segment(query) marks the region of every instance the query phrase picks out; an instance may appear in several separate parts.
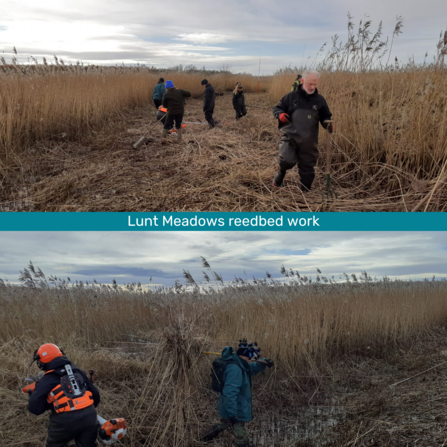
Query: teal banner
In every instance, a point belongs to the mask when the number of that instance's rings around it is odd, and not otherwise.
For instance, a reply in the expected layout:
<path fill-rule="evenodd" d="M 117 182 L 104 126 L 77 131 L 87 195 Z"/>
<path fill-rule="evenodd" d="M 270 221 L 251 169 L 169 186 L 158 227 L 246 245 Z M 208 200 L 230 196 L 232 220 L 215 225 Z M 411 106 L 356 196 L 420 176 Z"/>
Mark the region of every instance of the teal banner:
<path fill-rule="evenodd" d="M 210 212 L 136 213 L 108 213 L 104 212 L 80 213 L 0 213 L 0 231 L 447 231 L 447 213 L 341 213 L 245 212 Z"/>

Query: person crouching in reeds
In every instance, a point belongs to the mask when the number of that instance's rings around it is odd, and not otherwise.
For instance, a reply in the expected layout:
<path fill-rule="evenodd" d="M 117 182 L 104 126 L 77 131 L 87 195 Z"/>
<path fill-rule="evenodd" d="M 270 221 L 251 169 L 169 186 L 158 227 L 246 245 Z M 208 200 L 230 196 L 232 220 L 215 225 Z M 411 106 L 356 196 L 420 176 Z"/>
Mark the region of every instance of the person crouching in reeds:
<path fill-rule="evenodd" d="M 233 92 L 233 108 L 235 109 L 236 113 L 236 120 L 246 115 L 247 114 L 247 110 L 246 110 L 244 93 L 242 84 L 238 82 Z"/>

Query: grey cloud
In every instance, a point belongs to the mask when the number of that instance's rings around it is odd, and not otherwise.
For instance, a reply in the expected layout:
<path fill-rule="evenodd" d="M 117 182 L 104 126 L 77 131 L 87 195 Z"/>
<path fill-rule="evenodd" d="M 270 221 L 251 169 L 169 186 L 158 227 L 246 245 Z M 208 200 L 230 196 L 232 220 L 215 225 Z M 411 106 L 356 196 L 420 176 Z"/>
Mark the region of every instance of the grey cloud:
<path fill-rule="evenodd" d="M 304 232 L 285 232 L 267 233 L 263 232 L 145 233 L 74 232 L 36 233 L 31 232 L 17 233 L 0 233 L 0 278 L 16 279 L 19 273 L 31 260 L 47 274 L 54 274 L 61 277 L 73 276 L 79 279 L 95 278 L 105 281 L 116 275 L 120 282 L 141 281 L 145 283 L 150 275 L 166 285 L 172 285 L 174 279 L 182 279 L 182 269 L 189 269 L 196 281 L 203 277 L 200 256 L 204 256 L 214 270 L 223 275 L 226 280 L 232 280 L 234 276 L 243 277 L 243 271 L 247 271 L 247 277 L 263 277 L 266 270 L 278 278 L 281 264 L 307 275 L 314 275 L 318 266 L 326 276 L 355 273 L 365 270 L 372 276 L 445 276 L 447 233 L 413 232 Z"/>
<path fill-rule="evenodd" d="M 298 65 L 306 60 L 307 56 L 314 57 L 319 47 L 337 33 L 344 42 L 347 37 L 346 14 L 349 10 L 354 16 L 355 28 L 366 12 L 373 22 L 371 30 L 376 30 L 381 19 L 384 23 L 384 36 L 392 36 L 396 15 L 404 15 L 404 33 L 394 42 L 392 58 L 395 54 L 404 61 L 413 54 L 421 62 L 426 51 L 433 55 L 439 31 L 444 30 L 447 7 L 444 0 L 427 0 L 422 7 L 419 1 L 409 0 L 405 4 L 383 0 L 377 0 L 373 5 L 365 0 L 354 2 L 350 0 L 340 0 L 337 4 L 324 0 L 306 7 L 291 0 L 274 3 L 269 0 L 240 2 L 235 0 L 223 2 L 212 2 L 173 0 L 169 2 L 169 10 L 177 12 L 171 15 L 166 8 L 166 4 L 154 1 L 130 0 L 125 2 L 117 0 L 89 2 L 80 0 L 68 8 L 46 7 L 42 2 L 26 8 L 11 0 L 4 0 L 2 4 L 4 25 L 0 25 L 1 34 L 0 45 L 9 49 L 11 42 L 4 41 L 10 24 L 18 10 L 22 18 L 59 23 L 80 23 L 87 23 L 113 27 L 119 30 L 119 35 L 92 36 L 91 40 L 113 41 L 123 43 L 116 51 L 102 52 L 90 52 L 81 49 L 78 53 L 71 53 L 62 46 L 55 48 L 42 48 L 37 45 L 38 40 L 33 39 L 34 46 L 32 53 L 46 55 L 56 53 L 64 58 L 71 57 L 89 62 L 115 63 L 140 61 L 160 66 L 171 66 L 180 63 L 206 64 L 208 68 L 216 68 L 223 63 L 230 63 L 235 70 L 255 71 L 255 61 L 259 56 L 237 49 L 235 54 L 208 44 L 214 42 L 277 42 L 276 46 L 266 50 L 263 60 L 263 72 L 267 73 L 287 64 Z M 167 51 L 167 43 L 157 43 L 155 49 L 150 45 L 151 38 L 170 40 L 181 39 L 185 42 L 202 42 L 196 35 L 211 34 L 209 42 L 204 42 L 211 49 L 185 48 L 179 52 Z M 18 49 L 31 46 L 17 40 L 14 44 Z M 292 42 L 297 45 L 295 49 L 289 47 L 284 52 L 284 46 Z M 219 54 L 196 54 L 207 51 Z"/>

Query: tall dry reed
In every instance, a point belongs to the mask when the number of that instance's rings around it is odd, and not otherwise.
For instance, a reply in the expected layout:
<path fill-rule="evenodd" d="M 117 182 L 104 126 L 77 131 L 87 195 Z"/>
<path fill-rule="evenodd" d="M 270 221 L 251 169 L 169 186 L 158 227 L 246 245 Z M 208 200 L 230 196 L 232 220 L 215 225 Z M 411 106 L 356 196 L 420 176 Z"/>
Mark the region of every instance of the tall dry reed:
<path fill-rule="evenodd" d="M 247 92 L 256 92 L 258 84 L 257 78 L 247 75 L 235 75 L 226 72 L 217 74 L 174 72 L 154 73 L 141 67 L 130 68 L 120 67 L 87 67 L 80 65 L 61 65 L 59 61 L 55 64 L 20 65 L 16 62 L 10 66 L 4 61 L 0 67 L 0 163 L 6 163 L 16 160 L 17 155 L 37 142 L 47 139 L 79 139 L 88 131 L 102 125 L 108 118 L 117 116 L 129 108 L 145 105 L 152 101 L 152 91 L 160 76 L 174 81 L 176 87 L 189 90 L 195 98 L 203 94 L 203 88 L 200 82 L 205 77 L 212 83 L 217 92 L 232 91 L 237 82 L 242 82 Z M 260 91 L 267 91 L 271 78 L 265 77 L 260 80 Z"/>
<path fill-rule="evenodd" d="M 262 355 L 275 359 L 276 368 L 254 379 L 255 412 L 268 418 L 267 411 L 277 411 L 278 432 L 262 441 L 268 420 L 257 422 L 259 445 L 290 445 L 290 427 L 280 414 L 286 402 L 294 404 L 289 411 L 296 417 L 296 402 L 308 380 L 318 383 L 323 374 L 328 376 L 339 360 L 355 354 L 367 357 L 384 357 L 424 336 L 447 320 L 446 281 L 409 281 L 373 280 L 367 274 L 344 276 L 342 281 L 326 278 L 320 273 L 312 279 L 282 268 L 284 279 L 262 278 L 251 281 L 239 279 L 227 284 L 210 268 L 202 285 L 185 270 L 186 286 L 177 283 L 175 287 L 150 292 L 136 283 L 125 287 L 65 281 L 45 275 L 32 265 L 21 274 L 22 286 L 12 286 L 0 280 L 0 405 L 5 423 L 2 429 L 2 446 L 22 444 L 41 445 L 45 438 L 46 416 L 28 418 L 24 416 L 26 397 L 19 390 L 29 372 L 29 358 L 40 343 L 53 341 L 63 347 L 70 359 L 83 369 L 94 368 L 102 399 L 99 411 L 104 418 L 125 417 L 131 427 L 123 444 L 134 447 L 169 445 L 179 447 L 194 445 L 205 428 L 216 419 L 216 397 L 210 389 L 209 376 L 212 357 L 200 354 L 203 350 L 219 352 L 225 345 L 235 346 L 242 336 L 259 343 Z"/>

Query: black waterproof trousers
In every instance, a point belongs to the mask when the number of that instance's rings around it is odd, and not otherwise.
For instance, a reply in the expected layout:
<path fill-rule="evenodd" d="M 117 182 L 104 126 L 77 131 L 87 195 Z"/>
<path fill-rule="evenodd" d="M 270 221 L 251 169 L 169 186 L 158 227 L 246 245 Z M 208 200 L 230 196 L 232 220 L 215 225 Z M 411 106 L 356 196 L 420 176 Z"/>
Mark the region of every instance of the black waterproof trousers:
<path fill-rule="evenodd" d="M 162 100 L 160 99 L 153 99 L 154 104 L 156 109 L 158 110 L 158 109 L 162 104 Z"/>
<path fill-rule="evenodd" d="M 247 114 L 247 110 L 245 106 L 239 107 L 241 108 L 236 109 L 236 120 L 238 120 L 239 119 Z"/>
<path fill-rule="evenodd" d="M 283 134 L 279 146 L 279 155 L 278 159 L 280 170 L 285 173 L 288 170 L 293 168 L 297 164 L 301 184 L 305 189 L 310 190 L 315 176 L 315 166 L 317 162 L 319 154 L 318 149 L 314 147 L 309 147 L 301 148 L 297 146 L 294 140 L 290 139 L 287 135 Z"/>
<path fill-rule="evenodd" d="M 213 109 L 205 110 L 205 118 L 208 123 L 210 128 L 216 127 L 215 126 L 215 122 L 213 118 L 213 114 L 214 108 Z"/>
<path fill-rule="evenodd" d="M 74 440 L 76 447 L 95 447 L 98 429 L 98 424 L 96 411 L 93 405 L 82 410 L 58 414 L 52 414 L 50 417 L 50 424 L 48 428 L 48 435 L 46 443 L 46 447 L 65 447 L 68 442 Z"/>
<path fill-rule="evenodd" d="M 281 128 L 282 135 L 279 145 L 279 156 L 278 160 L 280 169 L 283 173 L 292 168 L 297 164 L 301 183 L 305 190 L 310 190 L 315 176 L 315 167 L 317 163 L 319 155 L 318 146 L 318 134 L 319 126 L 318 115 L 315 110 L 308 110 L 298 109 L 293 112 L 291 118 L 291 123 Z"/>
<path fill-rule="evenodd" d="M 172 115 L 168 113 L 167 116 L 166 120 L 164 124 L 164 129 L 169 130 L 173 128 L 175 121 L 175 125 L 176 129 L 180 129 L 182 124 L 183 114 L 176 114 Z"/>

